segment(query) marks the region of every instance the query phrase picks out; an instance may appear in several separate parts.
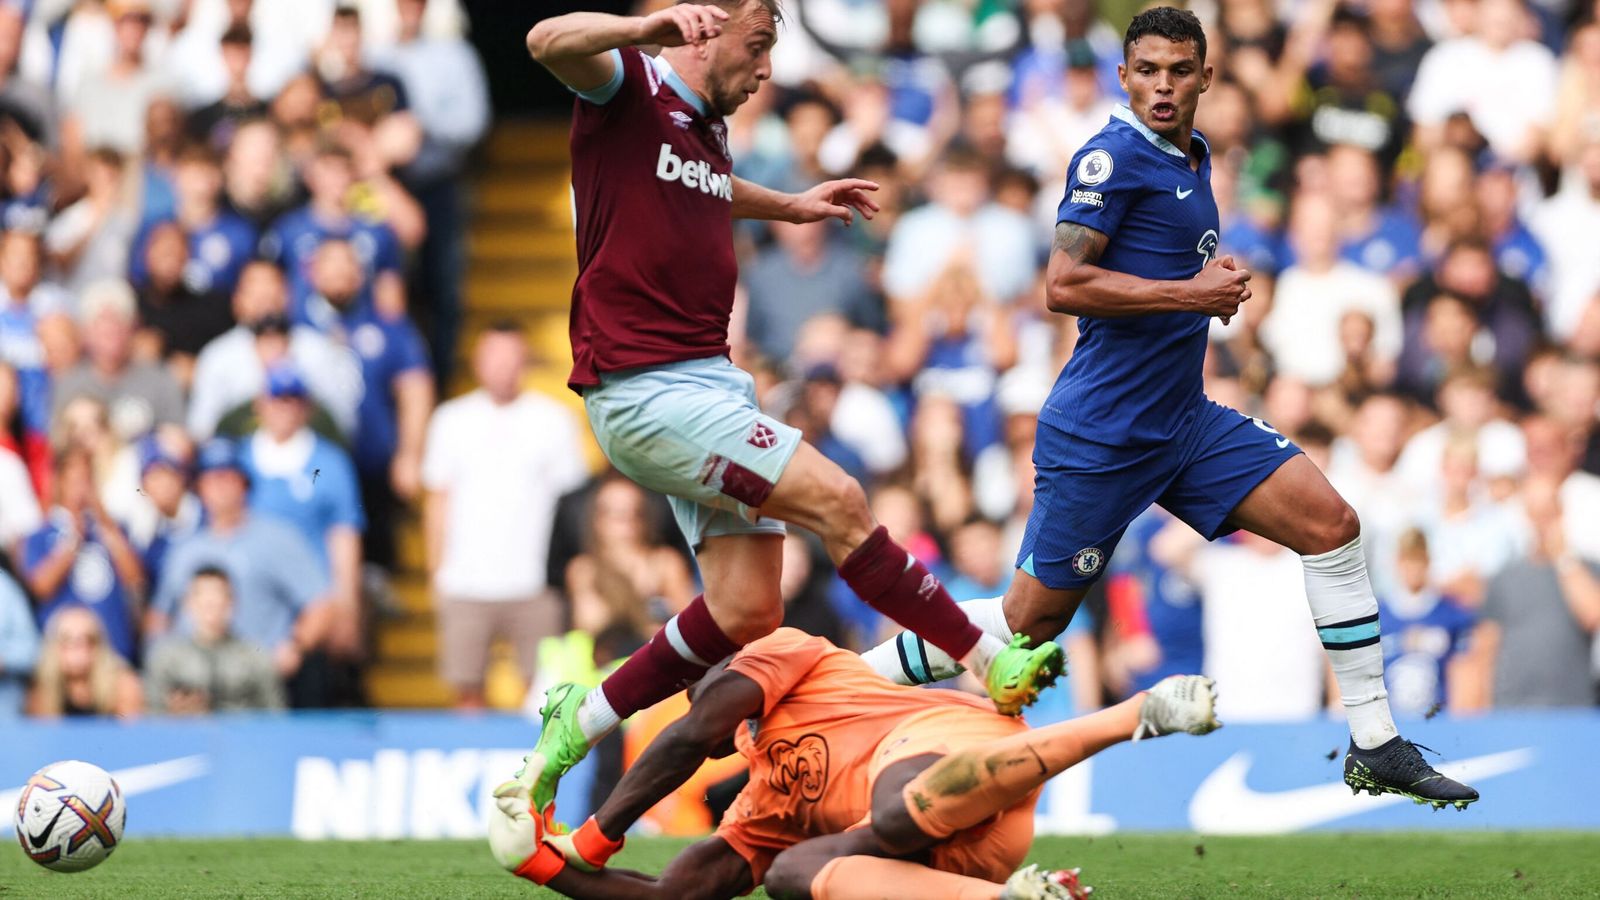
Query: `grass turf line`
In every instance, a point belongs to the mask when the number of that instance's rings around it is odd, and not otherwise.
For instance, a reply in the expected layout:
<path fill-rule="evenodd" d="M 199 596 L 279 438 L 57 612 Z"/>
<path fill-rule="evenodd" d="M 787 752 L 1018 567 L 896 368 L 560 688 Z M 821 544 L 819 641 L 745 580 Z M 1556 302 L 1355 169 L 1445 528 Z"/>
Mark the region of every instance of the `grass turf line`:
<path fill-rule="evenodd" d="M 1511 897 L 1600 897 L 1600 834 L 1569 832 L 1321 834 L 1263 838 L 1130 834 L 1092 838 L 1039 838 L 1029 859 L 1049 867 L 1082 866 L 1084 879 L 1106 898 L 1236 897 L 1240 898 Z M 497 869 L 481 841 L 303 842 L 275 839 L 211 841 L 133 839 L 97 870 L 69 875 L 46 872 L 26 859 L 19 849 L 0 850 L 0 900 L 41 897 L 122 900 L 193 897 L 288 898 L 530 898 L 552 896 Z M 685 841 L 633 839 L 617 865 L 658 872 Z"/>

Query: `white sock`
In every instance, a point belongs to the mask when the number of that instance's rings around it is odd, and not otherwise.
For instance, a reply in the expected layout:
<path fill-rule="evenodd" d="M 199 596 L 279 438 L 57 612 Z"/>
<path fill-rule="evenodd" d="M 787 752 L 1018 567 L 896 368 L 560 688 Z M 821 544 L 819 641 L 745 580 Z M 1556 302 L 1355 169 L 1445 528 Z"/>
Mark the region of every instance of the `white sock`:
<path fill-rule="evenodd" d="M 954 677 L 965 670 L 962 664 L 910 631 L 905 631 L 862 654 L 864 661 L 882 676 L 898 684 L 911 685 L 932 683 Z M 965 601 L 958 604 L 967 617 L 984 632 L 984 636 L 963 662 L 981 675 L 986 672 L 995 655 L 1005 648 L 1011 637 L 1011 631 L 1005 620 L 1001 596 Z"/>
<path fill-rule="evenodd" d="M 597 686 L 589 690 L 580 702 L 577 711 L 579 727 L 592 747 L 620 725 L 621 719 L 612 707 L 601 688 Z"/>
<path fill-rule="evenodd" d="M 1353 740 L 1359 748 L 1372 749 L 1398 735 L 1388 704 L 1384 679 L 1383 654 L 1379 640 L 1378 605 L 1371 587 L 1359 536 L 1343 547 L 1326 553 L 1302 557 L 1307 595 L 1314 621 L 1337 680 Z"/>

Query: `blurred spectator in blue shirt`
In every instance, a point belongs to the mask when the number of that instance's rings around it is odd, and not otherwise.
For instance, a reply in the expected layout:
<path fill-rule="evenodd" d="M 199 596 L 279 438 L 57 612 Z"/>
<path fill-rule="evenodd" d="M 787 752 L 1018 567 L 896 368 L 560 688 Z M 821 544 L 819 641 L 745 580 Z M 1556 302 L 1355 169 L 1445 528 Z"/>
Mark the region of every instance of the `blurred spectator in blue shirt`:
<path fill-rule="evenodd" d="M 368 217 L 355 209 L 351 199 L 356 185 L 355 164 L 349 151 L 334 145 L 322 145 L 304 169 L 304 179 L 311 198 L 308 203 L 279 217 L 262 239 L 261 254 L 285 269 L 290 289 L 290 318 L 297 322 L 309 322 L 304 306 L 313 289 L 311 282 L 312 263 L 318 246 L 334 237 L 350 241 L 360 258 L 366 278 L 372 285 L 373 299 L 383 311 L 397 312 L 405 310 L 402 249 L 395 231 L 383 222 Z"/>
<path fill-rule="evenodd" d="M 360 262 L 350 242 L 336 239 L 323 243 L 313 261 L 313 294 L 308 303 L 308 313 L 325 333 L 347 348 L 360 362 L 363 386 L 352 452 L 369 524 L 365 558 L 388 567 L 396 562 L 393 544 L 393 522 L 398 500 L 412 501 L 419 495 L 422 456 L 429 418 L 436 399 L 427 350 L 418 331 L 407 316 L 382 314 L 363 301 L 363 283 Z"/>
<path fill-rule="evenodd" d="M 780 364 L 789 359 L 803 324 L 818 315 L 839 314 L 855 325 L 881 331 L 884 324 L 883 304 L 866 283 L 865 264 L 859 253 L 843 241 L 831 238 L 829 230 L 774 221 L 771 227 L 775 242 L 741 270 L 741 277 L 749 297 L 746 334 L 767 359 Z"/>
<path fill-rule="evenodd" d="M 193 466 L 193 447 L 186 434 L 176 427 L 160 430 L 144 437 L 134 448 L 138 469 L 138 490 L 118 492 L 129 498 L 117 509 L 111 509 L 127 530 L 128 538 L 140 555 L 146 573 L 152 581 L 162 572 L 168 551 L 199 528 L 201 517 L 201 501 L 188 489 Z M 108 510 L 112 501 L 107 497 Z"/>
<path fill-rule="evenodd" d="M 1521 186 L 1515 164 L 1492 157 L 1477 177 L 1476 192 L 1483 230 L 1489 239 L 1497 267 L 1506 275 L 1527 284 L 1537 296 L 1544 293 L 1548 276 L 1546 255 L 1542 246 L 1518 213 Z"/>
<path fill-rule="evenodd" d="M 1383 183 L 1377 156 L 1369 149 L 1348 144 L 1331 147 L 1326 156 L 1328 182 L 1340 224 L 1342 258 L 1402 282 L 1417 274 L 1422 267 L 1422 230 L 1416 218 L 1402 206 L 1381 206 Z"/>
<path fill-rule="evenodd" d="M 922 298 L 898 303 L 894 311 L 896 321 L 885 346 L 885 370 L 889 380 L 908 384 L 918 402 L 935 395 L 950 399 L 960 408 L 962 419 L 962 453 L 968 462 L 1001 439 L 1001 417 L 997 396 L 1000 372 L 1010 368 L 1017 360 L 1017 335 L 1005 310 L 986 295 L 975 272 L 959 263 L 939 275 Z"/>
<path fill-rule="evenodd" d="M 299 672 L 306 656 L 320 647 L 326 638 L 333 608 L 327 601 L 329 583 L 325 567 L 296 527 L 268 516 L 252 513 L 248 506 L 249 478 L 237 443 L 219 438 L 204 443 L 197 453 L 198 493 L 205 511 L 205 525 L 194 534 L 178 542 L 170 549 L 152 602 L 148 632 L 155 637 L 174 627 L 188 629 L 179 604 L 196 573 L 210 566 L 226 572 L 236 600 L 232 629 L 237 636 L 272 654 L 278 675 L 288 678 Z"/>
<path fill-rule="evenodd" d="M 16 371 L 19 384 L 23 427 L 28 433 L 48 436 L 51 416 L 49 375 L 46 368 L 45 351 L 38 334 L 38 319 L 51 313 L 69 313 L 70 298 L 58 289 L 41 283 L 42 253 L 39 236 L 20 230 L 0 231 L 0 361 L 9 365 Z"/>
<path fill-rule="evenodd" d="M 1462 693 L 1464 679 L 1469 677 L 1462 664 L 1467 644 L 1476 623 L 1476 616 L 1454 598 L 1441 593 L 1430 581 L 1430 561 L 1428 543 L 1421 530 L 1411 529 L 1401 534 L 1397 549 L 1397 588 L 1380 598 L 1380 618 L 1386 682 L 1392 707 L 1398 715 L 1424 716 L 1450 705 L 1454 695 Z"/>
<path fill-rule="evenodd" d="M 1028 217 L 991 201 L 987 161 L 971 151 L 954 150 L 942 158 L 929 185 L 931 202 L 901 216 L 892 233 L 884 260 L 883 289 L 894 305 L 917 302 L 933 291 L 940 276 L 955 265 L 972 269 L 986 296 L 1007 304 L 1032 289 L 1038 265 L 1034 252 L 1034 226 Z"/>
<path fill-rule="evenodd" d="M 138 616 L 135 606 L 145 587 L 146 577 L 141 560 L 121 530 L 102 507 L 95 484 L 92 457 L 87 450 L 71 446 L 58 457 L 55 501 L 42 528 L 25 540 L 20 563 L 30 590 L 39 602 L 38 621 L 47 622 L 58 610 L 76 605 L 89 608 L 103 623 L 109 645 L 125 659 L 133 662 L 138 648 Z"/>
<path fill-rule="evenodd" d="M 29 681 L 32 676 L 39 649 L 38 633 L 26 596 L 9 574 L 0 570 L 0 720 L 14 719 L 22 713 Z"/>
<path fill-rule="evenodd" d="M 336 604 L 329 644 L 353 653 L 359 646 L 359 609 L 362 532 L 367 523 L 361 503 L 355 468 L 345 450 L 309 428 L 310 408 L 306 384 L 294 366 L 280 365 L 268 368 L 266 389 L 255 406 L 261 427 L 241 446 L 242 462 L 252 481 L 250 504 L 253 512 L 283 520 L 297 529 L 328 572 Z"/>
<path fill-rule="evenodd" d="M 148 223 L 135 240 L 130 258 L 129 280 L 139 287 L 149 276 L 144 250 L 154 226 L 166 222 L 176 222 L 187 241 L 190 256 L 183 272 L 184 284 L 197 293 L 221 292 L 230 295 L 245 265 L 253 257 L 258 241 L 255 229 L 246 219 L 221 207 L 222 174 L 219 160 L 214 151 L 205 145 L 195 144 L 186 147 L 178 154 L 175 167 L 176 209 L 173 217 Z"/>
<path fill-rule="evenodd" d="M 1132 522 L 1109 563 L 1107 593 L 1111 619 L 1123 636 L 1121 657 L 1127 670 L 1130 691 L 1146 690 L 1169 675 L 1201 671 L 1204 659 L 1203 616 L 1200 597 L 1193 583 L 1180 569 L 1170 566 L 1175 554 L 1163 554 L 1157 544 L 1158 536 L 1174 518 L 1162 508 L 1153 505 Z M 1129 622 L 1136 622 L 1144 627 L 1131 627 Z"/>

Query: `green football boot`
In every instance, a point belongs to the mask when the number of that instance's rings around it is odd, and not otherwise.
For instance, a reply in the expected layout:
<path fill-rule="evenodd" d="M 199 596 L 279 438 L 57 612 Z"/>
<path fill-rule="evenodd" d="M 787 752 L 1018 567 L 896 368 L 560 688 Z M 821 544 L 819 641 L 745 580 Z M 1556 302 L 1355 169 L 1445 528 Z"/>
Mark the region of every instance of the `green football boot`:
<path fill-rule="evenodd" d="M 1030 640 L 1026 634 L 1015 634 L 1007 648 L 999 653 L 991 663 L 985 681 L 987 691 L 1000 713 L 1011 716 L 1020 715 L 1023 709 L 1034 702 L 1042 690 L 1052 685 L 1063 672 L 1065 665 L 1064 652 L 1058 644 L 1052 641 L 1045 642 L 1036 647 L 1029 647 Z"/>
<path fill-rule="evenodd" d="M 577 714 L 578 708 L 587 691 L 577 683 L 564 682 L 546 691 L 546 702 L 541 711 L 542 725 L 538 740 L 532 753 L 525 757 L 523 766 L 513 778 L 527 787 L 532 808 L 548 821 L 560 779 L 587 755 L 590 745 L 579 725 Z"/>

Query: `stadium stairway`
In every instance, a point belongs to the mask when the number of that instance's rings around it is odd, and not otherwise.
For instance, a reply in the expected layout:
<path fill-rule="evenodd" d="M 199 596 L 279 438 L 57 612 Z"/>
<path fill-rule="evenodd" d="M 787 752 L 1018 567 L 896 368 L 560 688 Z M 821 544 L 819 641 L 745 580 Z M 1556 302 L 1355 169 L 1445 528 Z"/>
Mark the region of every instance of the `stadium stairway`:
<path fill-rule="evenodd" d="M 452 397 L 472 388 L 467 356 L 475 335 L 487 324 L 508 318 L 525 324 L 535 359 L 528 386 L 568 403 L 581 414 L 581 401 L 564 386 L 571 358 L 566 329 L 570 289 L 576 273 L 566 123 L 509 121 L 497 123 L 473 166 L 469 260 L 464 289 L 464 319 L 455 377 L 447 393 Z M 436 675 L 436 636 L 433 597 L 425 572 L 424 546 L 419 517 L 412 513 L 400 525 L 399 546 L 400 562 L 391 584 L 399 607 L 395 615 L 377 618 L 374 655 L 365 679 L 369 698 L 374 707 L 447 707 L 454 695 Z M 491 707 L 514 708 L 521 704 L 524 682 L 504 645 L 497 648 L 485 684 Z M 598 462 L 598 449 L 591 447 L 591 463 Z"/>

